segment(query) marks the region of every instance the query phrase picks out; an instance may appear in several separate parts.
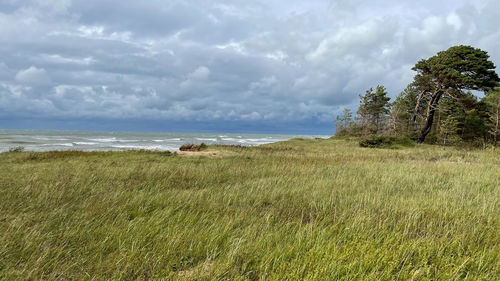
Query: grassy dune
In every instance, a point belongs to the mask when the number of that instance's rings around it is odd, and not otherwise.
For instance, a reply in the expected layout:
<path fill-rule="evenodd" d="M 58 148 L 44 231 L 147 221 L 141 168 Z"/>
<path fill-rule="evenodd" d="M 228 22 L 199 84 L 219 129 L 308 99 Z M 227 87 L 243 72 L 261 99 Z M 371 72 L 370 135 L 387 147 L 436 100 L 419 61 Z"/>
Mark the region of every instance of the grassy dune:
<path fill-rule="evenodd" d="M 356 141 L 342 140 L 296 140 L 250 148 L 211 147 L 201 156 L 173 155 L 160 152 L 92 152 L 0 153 L 0 280 L 352 280 L 500 280 L 500 151 L 469 151 L 423 145 L 404 149 L 377 149 L 359 148 Z"/>

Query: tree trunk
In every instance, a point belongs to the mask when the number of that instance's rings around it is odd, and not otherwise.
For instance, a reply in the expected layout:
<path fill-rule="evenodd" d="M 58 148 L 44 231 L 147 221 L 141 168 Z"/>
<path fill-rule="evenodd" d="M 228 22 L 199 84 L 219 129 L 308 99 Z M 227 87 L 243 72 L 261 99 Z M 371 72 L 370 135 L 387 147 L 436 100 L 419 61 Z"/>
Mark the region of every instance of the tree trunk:
<path fill-rule="evenodd" d="M 441 126 L 440 128 L 441 124 L 441 111 L 442 111 L 440 107 L 438 110 L 438 116 L 436 128 L 436 133 L 439 134 L 440 132 Z"/>
<path fill-rule="evenodd" d="M 433 95 L 429 101 L 427 109 L 425 124 L 420 133 L 420 135 L 418 139 L 417 140 L 418 143 L 422 143 L 424 142 L 426 137 L 431 130 L 433 122 L 435 111 L 438 103 L 442 95 L 442 91 L 437 90 L 436 91 Z"/>
<path fill-rule="evenodd" d="M 419 92 L 413 114 L 413 121 L 416 125 L 416 121 L 418 113 L 418 109 L 419 109 L 422 98 L 425 92 L 424 90 L 423 90 Z"/>
<path fill-rule="evenodd" d="M 499 108 L 500 110 L 500 105 L 497 105 L 496 116 L 495 132 L 494 137 L 494 147 L 498 146 L 497 145 L 497 139 L 499 127 L 500 115 Z"/>

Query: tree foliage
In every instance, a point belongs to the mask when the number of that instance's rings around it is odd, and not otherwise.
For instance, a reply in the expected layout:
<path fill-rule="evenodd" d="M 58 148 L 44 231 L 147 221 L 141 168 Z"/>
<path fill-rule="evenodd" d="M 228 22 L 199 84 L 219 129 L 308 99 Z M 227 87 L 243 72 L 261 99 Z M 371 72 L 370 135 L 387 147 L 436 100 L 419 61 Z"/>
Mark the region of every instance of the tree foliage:
<path fill-rule="evenodd" d="M 391 121 L 391 126 L 390 130 L 392 134 L 397 135 L 404 135 L 409 137 L 413 137 L 415 135 L 416 131 L 415 123 L 422 118 L 415 116 L 415 120 L 413 120 L 418 97 L 418 87 L 413 83 L 409 85 L 398 95 L 393 103 L 391 103 L 391 111 L 390 115 Z M 417 112 L 421 112 L 421 109 L 418 109 Z"/>
<path fill-rule="evenodd" d="M 367 90 L 364 95 L 360 95 L 360 103 L 356 116 L 352 117 L 352 112 L 346 110 L 342 117 L 337 118 L 337 134 L 358 136 L 363 135 L 390 135 L 396 137 L 408 137 L 418 142 L 439 143 L 443 145 L 466 143 L 476 146 L 484 146 L 490 143 L 496 145 L 500 134 L 500 79 L 495 71 L 495 66 L 489 59 L 487 52 L 468 46 L 454 46 L 427 59 L 419 60 L 412 69 L 417 72 L 414 79 L 390 104 L 386 89 L 382 86 L 377 86 L 375 90 L 371 89 Z M 475 95 L 479 91 L 485 92 L 485 97 L 480 99 Z"/>
<path fill-rule="evenodd" d="M 488 115 L 489 126 L 490 128 L 488 132 L 493 137 L 493 143 L 496 147 L 500 133 L 500 87 L 494 90 L 487 95 L 484 99 L 488 107 L 489 111 Z"/>
<path fill-rule="evenodd" d="M 372 87 L 366 91 L 364 95 L 360 95 L 360 105 L 358 109 L 358 115 L 360 119 L 362 126 L 366 128 L 370 133 L 375 134 L 380 133 L 385 124 L 385 122 L 390 111 L 390 105 L 389 103 L 390 99 L 387 95 L 387 92 L 384 86 L 379 85 L 374 92 Z"/>
<path fill-rule="evenodd" d="M 338 135 L 342 135 L 349 134 L 352 128 L 355 124 L 353 117 L 353 114 L 351 110 L 345 107 L 341 116 L 337 116 L 335 121 L 336 129 L 336 134 Z"/>
<path fill-rule="evenodd" d="M 434 120 L 434 114 L 440 99 L 444 94 L 459 100 L 464 96 L 463 90 L 470 90 L 487 91 L 498 85 L 500 79 L 494 70 L 495 66 L 489 59 L 489 55 L 485 51 L 468 46 L 461 45 L 452 47 L 445 51 L 441 51 L 436 55 L 428 59 L 424 59 L 418 62 L 412 69 L 417 72 L 414 80 L 421 90 L 421 96 L 427 95 L 428 99 L 424 125 L 421 130 L 418 141 L 423 142 L 430 131 Z"/>
<path fill-rule="evenodd" d="M 439 137 L 443 145 L 446 145 L 453 144 L 459 141 L 459 137 L 458 132 L 459 121 L 453 116 L 449 116 L 441 123 L 439 133 Z"/>

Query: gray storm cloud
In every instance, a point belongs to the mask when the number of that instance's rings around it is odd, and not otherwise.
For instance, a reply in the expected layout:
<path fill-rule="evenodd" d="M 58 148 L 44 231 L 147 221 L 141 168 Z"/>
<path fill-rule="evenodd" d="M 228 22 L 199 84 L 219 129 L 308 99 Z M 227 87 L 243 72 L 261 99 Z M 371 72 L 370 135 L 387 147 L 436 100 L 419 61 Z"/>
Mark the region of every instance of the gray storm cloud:
<path fill-rule="evenodd" d="M 29 1 L 8 0 L 0 2 L 0 117 L 19 118 L 31 117 L 44 118 L 123 118 L 172 120 L 293 121 L 313 119 L 329 122 L 345 107 L 355 107 L 359 93 L 378 84 L 386 85 L 393 97 L 411 81 L 413 74 L 410 69 L 415 62 L 453 45 L 466 44 L 481 48 L 489 52 L 494 62 L 500 62 L 500 1 L 422 1 L 412 4 L 400 1 L 259 1 L 96 1 L 73 1 L 69 0 Z"/>

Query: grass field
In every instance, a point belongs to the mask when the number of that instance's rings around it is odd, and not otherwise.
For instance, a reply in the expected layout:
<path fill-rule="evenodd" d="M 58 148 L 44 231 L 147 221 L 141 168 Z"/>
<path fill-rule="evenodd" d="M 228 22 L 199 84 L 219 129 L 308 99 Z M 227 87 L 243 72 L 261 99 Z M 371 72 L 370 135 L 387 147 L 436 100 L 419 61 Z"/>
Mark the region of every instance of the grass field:
<path fill-rule="evenodd" d="M 422 145 L 413 148 L 391 149 L 360 148 L 356 142 L 345 139 L 315 140 L 296 140 L 249 148 L 210 147 L 203 155 L 175 155 L 162 152 L 131 151 L 127 152 L 16 152 L 0 154 L 0 280 L 500 280 L 500 151 L 486 150 L 471 151 Z"/>

